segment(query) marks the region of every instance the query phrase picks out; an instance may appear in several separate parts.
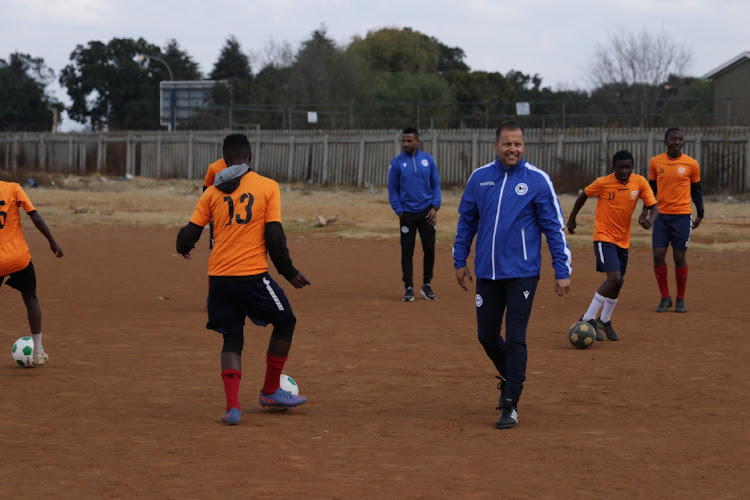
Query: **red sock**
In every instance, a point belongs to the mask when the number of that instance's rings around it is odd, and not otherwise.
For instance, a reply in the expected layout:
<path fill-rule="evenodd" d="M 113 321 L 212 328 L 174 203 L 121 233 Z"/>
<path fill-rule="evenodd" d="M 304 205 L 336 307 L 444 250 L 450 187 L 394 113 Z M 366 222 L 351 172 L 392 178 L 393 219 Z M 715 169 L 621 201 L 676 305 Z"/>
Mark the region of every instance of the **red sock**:
<path fill-rule="evenodd" d="M 669 290 L 667 273 L 668 269 L 666 265 L 659 267 L 654 267 L 654 271 L 660 291 L 662 298 L 669 298 L 670 296 Z"/>
<path fill-rule="evenodd" d="M 267 353 L 267 365 L 264 385 L 262 391 L 265 395 L 272 395 L 280 386 L 280 376 L 288 356 L 282 357 L 276 357 Z"/>
<path fill-rule="evenodd" d="M 688 266 L 683 267 L 676 267 L 675 272 L 677 288 L 677 299 L 684 299 L 686 288 L 688 272 Z"/>
<path fill-rule="evenodd" d="M 226 410 L 228 411 L 232 408 L 240 409 L 239 396 L 238 396 L 241 377 L 241 372 L 236 370 L 227 369 L 220 372 L 223 380 L 225 393 L 227 402 L 227 406 Z"/>

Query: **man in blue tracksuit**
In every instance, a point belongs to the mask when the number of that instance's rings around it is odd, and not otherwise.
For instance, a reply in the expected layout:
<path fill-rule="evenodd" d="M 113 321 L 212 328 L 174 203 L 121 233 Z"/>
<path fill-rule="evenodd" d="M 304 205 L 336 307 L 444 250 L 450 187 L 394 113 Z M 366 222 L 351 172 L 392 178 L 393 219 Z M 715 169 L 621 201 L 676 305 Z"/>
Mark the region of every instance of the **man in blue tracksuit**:
<path fill-rule="evenodd" d="M 410 127 L 402 132 L 402 144 L 403 152 L 392 160 L 389 167 L 388 184 L 389 201 L 400 222 L 402 278 L 406 289 L 402 301 L 414 301 L 413 276 L 413 267 L 412 262 L 417 232 L 419 232 L 424 255 L 422 294 L 427 300 L 435 300 L 435 294 L 431 287 L 435 255 L 435 235 L 436 215 L 441 203 L 440 178 L 433 157 L 419 149 L 419 135 L 416 128 Z"/>
<path fill-rule="evenodd" d="M 558 296 L 564 296 L 570 289 L 571 253 L 564 234 L 565 225 L 558 198 L 548 175 L 524 160 L 524 139 L 522 125 L 509 120 L 497 127 L 494 145 L 497 156 L 495 161 L 475 170 L 469 179 L 459 206 L 459 217 L 453 253 L 457 282 L 464 290 L 468 290 L 464 279 L 473 280 L 466 263 L 475 234 L 477 238 L 475 251 L 476 307 L 479 340 L 499 373 L 500 403 L 501 415 L 495 426 L 500 429 L 512 428 L 518 421 L 518 403 L 523 387 L 527 361 L 526 330 L 540 273 L 542 232 L 546 236 L 555 274 L 555 291 Z M 502 321 L 505 311 L 505 340 L 501 335 Z"/>

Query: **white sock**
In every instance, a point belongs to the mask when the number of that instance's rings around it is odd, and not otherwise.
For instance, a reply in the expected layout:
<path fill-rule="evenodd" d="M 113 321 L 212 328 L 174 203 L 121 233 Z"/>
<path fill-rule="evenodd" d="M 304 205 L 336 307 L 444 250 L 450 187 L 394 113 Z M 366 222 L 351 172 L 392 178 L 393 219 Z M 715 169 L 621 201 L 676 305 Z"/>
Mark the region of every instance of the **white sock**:
<path fill-rule="evenodd" d="M 42 343 L 42 334 L 41 332 L 37 334 L 31 334 L 34 346 L 34 353 L 36 354 L 41 353 L 44 351 Z"/>
<path fill-rule="evenodd" d="M 607 299 L 598 293 L 595 293 L 594 297 L 592 301 L 582 319 L 586 321 L 596 318 L 597 313 L 602 306 L 605 306 L 605 300 Z"/>
<path fill-rule="evenodd" d="M 600 319 L 602 322 L 606 323 L 610 321 L 614 309 L 617 303 L 618 299 L 605 298 L 605 303 L 603 307 Z"/>

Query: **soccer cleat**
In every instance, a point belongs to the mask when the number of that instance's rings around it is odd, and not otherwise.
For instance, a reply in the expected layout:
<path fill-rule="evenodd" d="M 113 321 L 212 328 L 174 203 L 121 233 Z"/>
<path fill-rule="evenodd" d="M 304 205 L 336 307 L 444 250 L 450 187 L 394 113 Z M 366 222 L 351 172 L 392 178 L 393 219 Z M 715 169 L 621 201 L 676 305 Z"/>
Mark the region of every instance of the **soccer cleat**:
<path fill-rule="evenodd" d="M 424 283 L 421 289 L 421 294 L 428 300 L 435 300 L 436 296 L 429 283 Z"/>
<path fill-rule="evenodd" d="M 40 353 L 34 353 L 33 358 L 33 363 L 32 361 L 33 366 L 41 366 L 45 364 L 49 360 L 49 356 L 44 352 Z"/>
<path fill-rule="evenodd" d="M 583 315 L 579 321 L 584 321 L 588 323 L 594 328 L 595 336 L 597 341 L 604 341 L 605 339 L 597 324 L 597 320 L 593 319 L 588 320 L 584 320 Z"/>
<path fill-rule="evenodd" d="M 233 407 L 223 415 L 222 420 L 228 425 L 235 425 L 239 424 L 241 416 L 241 411 L 237 408 Z"/>
<path fill-rule="evenodd" d="M 259 397 L 259 402 L 262 407 L 279 408 L 285 409 L 299 406 L 307 401 L 307 397 L 292 394 L 288 391 L 278 388 L 272 395 L 265 395 L 261 389 Z"/>
<path fill-rule="evenodd" d="M 669 298 L 661 298 L 660 302 L 658 306 L 655 310 L 655 312 L 660 313 L 666 312 L 668 309 L 672 307 L 673 303 L 671 297 L 667 297 Z"/>
<path fill-rule="evenodd" d="M 401 300 L 405 302 L 410 301 L 414 301 L 414 292 L 413 287 L 406 287 L 405 292 Z"/>
<path fill-rule="evenodd" d="M 613 341 L 618 341 L 619 338 L 613 329 L 611 324 L 611 320 L 607 322 L 603 322 L 598 318 L 597 323 L 598 328 L 604 332 L 608 340 Z"/>
<path fill-rule="evenodd" d="M 688 311 L 684 299 L 678 299 L 680 298 L 676 299 L 675 312 L 682 313 L 684 313 Z"/>
<path fill-rule="evenodd" d="M 518 422 L 518 415 L 517 406 L 514 406 L 512 401 L 509 399 L 502 401 L 503 405 L 502 406 L 501 414 L 496 424 L 496 429 L 508 429 L 514 427 Z"/>

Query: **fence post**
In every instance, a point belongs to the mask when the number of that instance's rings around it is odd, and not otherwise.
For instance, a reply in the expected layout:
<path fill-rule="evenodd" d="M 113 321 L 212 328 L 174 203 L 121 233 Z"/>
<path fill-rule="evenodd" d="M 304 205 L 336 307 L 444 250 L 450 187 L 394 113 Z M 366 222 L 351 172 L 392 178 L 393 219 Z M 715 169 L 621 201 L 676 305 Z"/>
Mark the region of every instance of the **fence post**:
<path fill-rule="evenodd" d="M 700 132 L 696 134 L 695 143 L 695 149 L 694 156 L 695 160 L 700 164 L 698 165 L 703 165 L 702 156 L 702 135 Z"/>
<path fill-rule="evenodd" d="M 133 175 L 132 166 L 133 161 L 131 147 L 132 139 L 132 135 L 129 131 L 126 138 L 126 146 L 125 150 L 126 156 L 126 177 L 128 174 Z"/>
<path fill-rule="evenodd" d="M 432 145 L 432 149 L 431 154 L 433 157 L 437 157 L 438 145 L 438 135 L 437 131 L 433 128 Z"/>
<path fill-rule="evenodd" d="M 189 132 L 188 139 L 188 157 L 187 164 L 188 162 L 187 175 L 187 179 L 191 181 L 194 177 L 194 134 Z"/>
<path fill-rule="evenodd" d="M 470 167 L 469 172 L 472 172 L 478 166 L 479 162 L 479 134 L 475 131 L 472 136 L 471 143 L 471 163 Z"/>
<path fill-rule="evenodd" d="M 357 171 L 357 186 L 360 187 L 363 185 L 365 154 L 365 137 L 363 133 L 360 140 L 359 153 Z"/>
<path fill-rule="evenodd" d="M 257 172 L 261 161 L 261 142 L 260 131 L 256 129 L 255 147 L 255 151 L 253 156 L 254 160 L 254 168 Z"/>
<path fill-rule="evenodd" d="M 47 171 L 47 151 L 45 138 L 47 134 L 43 133 L 39 135 L 39 141 L 37 149 L 37 153 L 38 167 L 42 170 Z"/>
<path fill-rule="evenodd" d="M 18 167 L 18 146 L 19 142 L 18 135 L 15 135 L 13 140 L 11 158 L 11 164 L 13 171 L 16 171 Z"/>
<path fill-rule="evenodd" d="M 71 134 L 68 139 L 68 163 L 67 168 L 72 171 L 73 167 L 73 155 L 74 157 L 73 148 L 73 137 Z"/>
<path fill-rule="evenodd" d="M 607 174 L 608 168 L 607 162 L 608 150 L 608 134 L 605 129 L 602 133 L 601 145 L 600 154 L 600 175 L 603 176 Z"/>
<path fill-rule="evenodd" d="M 288 165 L 287 172 L 287 182 L 293 182 L 293 169 L 294 165 L 295 143 L 295 135 L 290 136 L 289 147 Z M 290 109 L 290 117 L 291 115 L 291 107 Z"/>
<path fill-rule="evenodd" d="M 329 146 L 329 136 L 327 133 L 323 138 L 323 150 L 322 167 L 322 171 L 321 175 L 320 182 L 323 186 L 327 185 L 328 178 Z"/>
<path fill-rule="evenodd" d="M 79 171 L 82 175 L 86 173 L 87 145 L 87 141 L 82 138 L 79 149 Z"/>
<path fill-rule="evenodd" d="M 745 156 L 745 164 L 743 193 L 750 192 L 750 132 L 747 138 Z"/>
<path fill-rule="evenodd" d="M 560 172 L 562 169 L 562 164 L 564 156 L 565 145 L 564 140 L 564 132 L 561 131 L 558 137 L 557 145 L 556 150 L 556 160 L 555 164 L 556 172 Z"/>
<path fill-rule="evenodd" d="M 156 178 L 161 180 L 162 160 L 162 136 L 160 132 L 157 133 L 156 148 Z"/>
<path fill-rule="evenodd" d="M 649 129 L 647 136 L 646 151 L 647 161 L 648 161 L 655 156 L 654 151 L 654 133 L 653 129 Z M 647 176 L 648 178 L 648 171 Z"/>
<path fill-rule="evenodd" d="M 100 174 L 104 174 L 102 157 L 103 157 L 102 131 L 97 135 L 97 150 L 96 169 Z"/>

